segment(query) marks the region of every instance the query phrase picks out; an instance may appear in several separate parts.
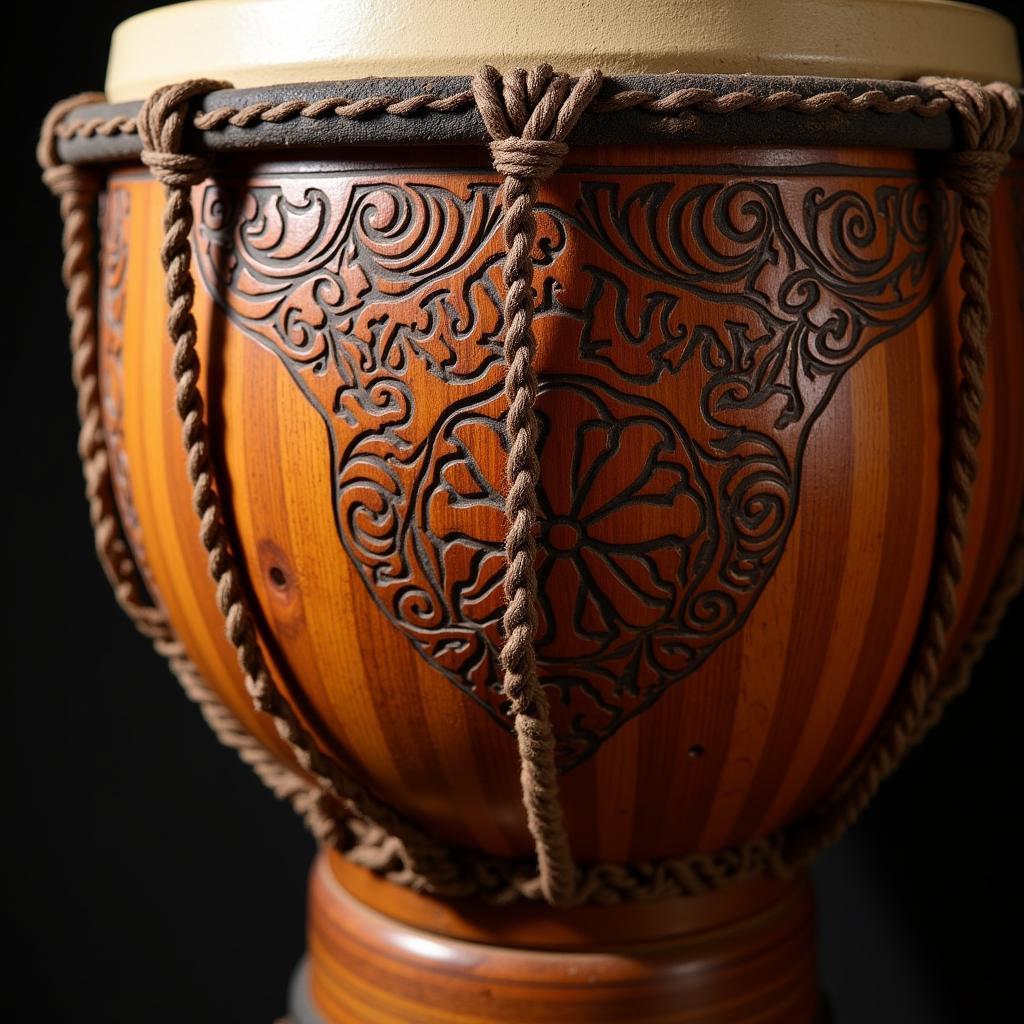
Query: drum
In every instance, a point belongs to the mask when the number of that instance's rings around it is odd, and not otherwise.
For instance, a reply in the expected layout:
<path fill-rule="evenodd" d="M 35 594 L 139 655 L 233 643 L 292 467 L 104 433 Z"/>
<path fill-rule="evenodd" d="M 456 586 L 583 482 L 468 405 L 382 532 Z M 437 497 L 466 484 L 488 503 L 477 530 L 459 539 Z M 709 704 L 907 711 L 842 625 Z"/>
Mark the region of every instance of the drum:
<path fill-rule="evenodd" d="M 121 603 L 153 640 L 220 735 L 302 813 L 323 844 L 310 879 L 309 954 L 292 987 L 294 1022 L 684 1021 L 807 1024 L 820 1018 L 808 860 L 841 833 L 960 687 L 1021 577 L 1024 190 L 1017 53 L 1010 25 L 983 9 L 935 0 L 821 5 L 635 2 L 273 3 L 234 0 L 176 5 L 132 18 L 115 32 L 106 91 L 55 107 L 39 149 L 48 184 L 61 195 L 84 461 L 98 548 Z M 99 243 L 91 244 L 92 201 L 99 195 Z"/>

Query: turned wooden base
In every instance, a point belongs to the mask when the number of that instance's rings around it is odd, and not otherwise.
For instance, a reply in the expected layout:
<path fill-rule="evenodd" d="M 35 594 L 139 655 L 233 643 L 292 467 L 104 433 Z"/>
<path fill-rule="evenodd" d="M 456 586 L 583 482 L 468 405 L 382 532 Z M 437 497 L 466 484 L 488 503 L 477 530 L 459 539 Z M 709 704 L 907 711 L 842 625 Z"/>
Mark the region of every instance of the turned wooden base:
<path fill-rule="evenodd" d="M 683 1024 L 817 1024 L 822 1005 L 817 985 L 813 889 L 806 875 L 787 883 L 759 879 L 714 895 L 662 903 L 580 908 L 565 913 L 534 905 L 492 907 L 468 901 L 443 902 L 391 885 L 327 852 L 313 864 L 310 893 L 308 982 L 300 976 L 291 1011 L 296 1024 L 459 1024 L 615 1022 Z"/>

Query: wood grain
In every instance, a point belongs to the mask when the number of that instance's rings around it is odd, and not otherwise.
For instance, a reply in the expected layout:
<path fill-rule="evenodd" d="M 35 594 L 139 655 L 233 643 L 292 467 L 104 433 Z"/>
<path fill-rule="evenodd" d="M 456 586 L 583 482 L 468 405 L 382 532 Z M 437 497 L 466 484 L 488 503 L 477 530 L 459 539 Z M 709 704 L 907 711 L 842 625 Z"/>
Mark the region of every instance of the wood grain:
<path fill-rule="evenodd" d="M 603 908 L 575 911 L 576 944 L 557 949 L 523 948 L 438 935 L 377 912 L 340 885 L 322 856 L 312 871 L 310 912 L 310 991 L 319 1011 L 338 1024 L 399 1024 L 458 1021 L 467 1024 L 532 1021 L 548 1024 L 589 1021 L 627 1021 L 639 1024 L 812 1024 L 820 1008 L 814 948 L 815 923 L 812 890 L 806 877 L 776 888 L 768 900 L 763 892 L 749 892 L 746 913 L 735 900 L 716 921 L 706 906 L 689 918 L 684 907 L 661 908 L 660 930 L 647 928 L 647 942 L 630 936 L 630 916 L 644 911 L 639 907 L 615 908 L 625 927 L 617 933 L 594 918 Z M 547 916 L 553 929 L 567 935 L 566 914 L 537 907 L 533 913 Z"/>
<path fill-rule="evenodd" d="M 920 269 L 924 280 L 943 275 L 939 294 L 893 335 L 870 348 L 843 376 L 810 431 L 801 459 L 777 427 L 778 401 L 747 410 L 744 420 L 784 444 L 790 464 L 801 466 L 793 520 L 779 558 L 738 629 L 718 642 L 704 663 L 615 730 L 561 778 L 563 801 L 577 856 L 583 861 L 672 856 L 743 841 L 791 820 L 826 793 L 867 740 L 890 700 L 912 647 L 925 597 L 936 527 L 944 418 L 955 381 L 956 256 L 943 274 L 933 255 Z M 332 500 L 335 478 L 325 422 L 235 298 L 206 284 L 196 292 L 203 380 L 230 526 L 261 620 L 261 637 L 282 689 L 324 748 L 368 779 L 382 796 L 448 843 L 503 855 L 528 853 L 513 740 L 495 715 L 444 676 L 391 620 L 340 539 Z M 239 717 L 284 760 L 289 758 L 271 726 L 251 709 L 222 629 L 190 505 L 169 377 L 158 247 L 162 198 L 158 187 L 133 170 L 113 174 L 109 195 L 128 197 L 123 354 L 104 371 L 120 383 L 123 421 L 114 436 L 127 471 L 118 493 L 123 509 L 130 506 L 154 585 L 198 666 Z M 754 323 L 739 305 L 616 263 L 624 300 L 616 313 L 607 237 L 578 229 L 550 259 L 561 307 L 581 309 L 601 272 L 607 284 L 586 317 L 554 314 L 538 317 L 539 372 L 555 383 L 573 378 L 672 410 L 698 443 L 709 445 L 712 429 L 695 414 L 703 378 L 695 359 L 651 382 L 635 382 L 652 348 L 626 339 L 651 294 L 672 294 L 676 318 L 647 332 L 697 324 Z M 926 173 L 910 153 L 864 150 L 789 150 L 665 146 L 577 151 L 563 173 L 542 188 L 542 226 L 580 215 L 586 182 L 621 197 L 667 182 L 673 194 L 745 180 L 776 188 L 781 212 L 798 226 L 809 190 L 856 193 L 876 213 L 881 230 L 861 247 L 864 258 L 886 261 L 880 188 L 907 189 Z M 1001 562 L 1024 492 L 1024 416 L 1018 400 L 1023 374 L 1019 213 L 1008 177 L 995 196 L 994 323 L 982 455 L 957 637 L 961 640 Z M 482 233 L 451 289 L 485 289 L 501 247 L 472 191 L 494 187 L 481 150 L 378 154 L 224 167 L 215 186 L 235 198 L 275 189 L 295 204 L 314 186 L 338 209 L 355 182 L 429 187 L 452 195 L 470 211 L 462 233 Z M 572 458 L 572 417 L 595 416 L 594 405 L 557 388 L 540 406 L 554 426 L 542 458 L 545 478 L 556 488 Z M 427 356 L 408 370 L 416 423 L 430 424 L 446 413 L 454 385 L 429 371 Z M 640 204 L 622 221 L 636 234 L 670 248 L 668 213 L 646 234 Z M 552 616 L 560 623 L 571 617 L 572 580 L 555 576 Z M 701 222 L 727 258 L 744 252 L 743 238 L 725 237 L 709 211 Z M 496 519 L 485 503 L 465 511 L 464 528 L 490 537 Z M 494 334 L 497 319 L 475 291 L 477 339 Z M 294 260 L 317 228 L 298 217 L 287 245 Z M 502 455 L 492 433 L 482 466 L 488 480 L 500 481 Z M 395 318 L 420 316 L 419 293 L 389 300 Z M 341 245 L 337 275 L 360 296 L 357 269 Z M 615 527 L 626 533 L 659 522 L 653 505 Z M 451 243 L 451 218 L 420 246 L 427 254 Z M 629 483 L 628 459 L 595 486 L 621 490 Z M 584 366 L 578 355 L 583 341 L 607 336 L 610 343 Z M 563 654 L 591 657 L 577 637 L 558 636 Z M 423 352 L 441 352 L 445 338 L 425 330 Z M 212 224 L 201 188 L 195 195 L 200 224 Z M 451 344 L 463 360 L 473 357 L 472 338 Z M 481 418 L 500 416 L 501 402 L 479 405 Z M 639 454 L 656 441 L 640 432 L 632 442 Z M 500 375 L 496 367 L 479 377 L 483 393 Z M 642 602 L 623 612 L 639 623 L 646 614 Z M 351 307 L 357 331 L 369 301 Z M 308 385 L 328 395 L 326 375 Z M 215 270 L 225 254 L 205 256 Z"/>

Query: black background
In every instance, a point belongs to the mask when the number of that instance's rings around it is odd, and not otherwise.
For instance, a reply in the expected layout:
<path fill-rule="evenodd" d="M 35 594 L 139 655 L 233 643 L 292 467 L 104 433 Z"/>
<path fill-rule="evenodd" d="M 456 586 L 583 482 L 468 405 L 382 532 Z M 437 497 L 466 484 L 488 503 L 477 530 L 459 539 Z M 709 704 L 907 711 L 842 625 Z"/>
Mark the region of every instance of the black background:
<path fill-rule="evenodd" d="M 68 368 L 56 204 L 40 184 L 31 154 L 42 116 L 53 100 L 103 82 L 109 34 L 116 23 L 152 3 L 108 2 L 92 5 L 26 5 L 24 27 L 6 43 L 25 75 L 10 97 L 17 128 L 7 155 L 20 177 L 6 192 L 9 260 L 5 298 L 5 393 L 15 401 L 6 436 L 9 570 L 4 575 L 12 608 L 3 711 L 5 749 L 14 751 L 5 835 L 9 894 L 6 932 L 21 961 L 7 977 L 17 1021 L 269 1023 L 283 1008 L 288 975 L 303 952 L 305 875 L 314 845 L 290 810 L 270 796 L 235 756 L 218 745 L 165 667 L 117 610 L 93 554 L 75 445 L 76 421 Z M 939 1024 L 1005 1020 L 1021 1007 L 1020 882 L 1018 769 L 1022 730 L 1017 642 L 1024 619 L 1020 600 L 975 677 L 975 686 L 883 791 L 858 827 L 815 867 L 821 912 L 822 975 L 841 1024 Z"/>

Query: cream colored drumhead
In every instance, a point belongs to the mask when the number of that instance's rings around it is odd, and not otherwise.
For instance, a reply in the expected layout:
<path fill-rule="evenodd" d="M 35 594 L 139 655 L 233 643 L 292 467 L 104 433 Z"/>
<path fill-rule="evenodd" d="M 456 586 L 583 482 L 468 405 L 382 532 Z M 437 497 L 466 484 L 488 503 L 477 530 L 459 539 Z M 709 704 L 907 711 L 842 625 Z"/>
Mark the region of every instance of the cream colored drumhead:
<path fill-rule="evenodd" d="M 939 0 L 517 0 L 196 0 L 139 14 L 120 25 L 114 33 L 106 87 L 111 102 L 142 98 L 159 85 L 194 77 L 224 78 L 239 87 L 372 76 L 425 76 L 472 73 L 482 62 L 505 68 L 546 61 L 572 73 L 595 65 L 607 73 L 709 72 L 907 79 L 936 74 L 1020 83 L 1021 70 L 1014 30 L 1007 20 L 981 7 Z"/>

